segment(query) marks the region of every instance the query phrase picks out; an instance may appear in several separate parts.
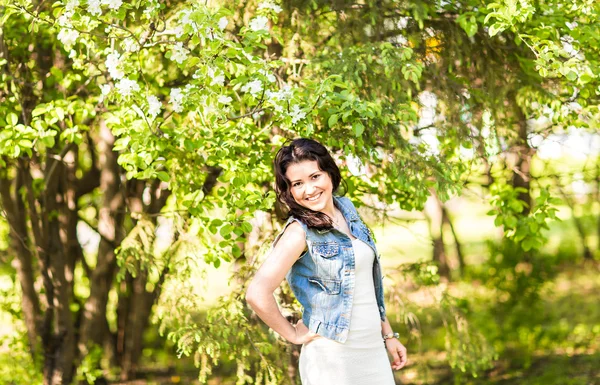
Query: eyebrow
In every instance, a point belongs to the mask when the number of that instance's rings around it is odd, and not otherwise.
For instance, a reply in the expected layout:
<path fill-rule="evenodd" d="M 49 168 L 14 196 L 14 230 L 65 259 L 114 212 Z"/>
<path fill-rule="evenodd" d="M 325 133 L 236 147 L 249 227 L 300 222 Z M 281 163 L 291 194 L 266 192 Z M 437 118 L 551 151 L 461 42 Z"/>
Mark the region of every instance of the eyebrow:
<path fill-rule="evenodd" d="M 316 171 L 315 171 L 309 175 L 309 178 L 313 176 L 313 175 L 317 173 L 322 172 L 322 170 L 318 170 Z M 290 182 L 292 184 L 296 182 L 300 181 L 302 180 L 297 179 L 299 180 L 294 180 Z"/>

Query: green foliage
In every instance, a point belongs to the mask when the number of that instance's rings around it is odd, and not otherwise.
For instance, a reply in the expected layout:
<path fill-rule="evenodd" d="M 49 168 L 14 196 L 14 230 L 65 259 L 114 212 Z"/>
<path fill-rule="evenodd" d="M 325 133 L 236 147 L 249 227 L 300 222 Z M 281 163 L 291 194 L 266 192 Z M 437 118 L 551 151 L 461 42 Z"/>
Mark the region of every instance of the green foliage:
<path fill-rule="evenodd" d="M 540 190 L 540 195 L 536 198 L 534 207 L 530 209 L 527 215 L 522 215 L 527 204 L 518 198 L 520 194 L 528 191 L 524 188 L 503 185 L 499 186 L 493 186 L 491 203 L 495 208 L 487 213 L 490 215 L 495 215 L 495 226 L 504 226 L 505 235 L 506 239 L 512 240 L 521 247 L 524 251 L 539 250 L 545 243 L 548 240 L 540 230 L 549 228 L 546 222 L 548 219 L 557 220 L 556 214 L 557 209 L 551 206 L 562 203 L 556 198 L 552 198 L 548 190 L 544 189 Z"/>
<path fill-rule="evenodd" d="M 81 363 L 77 368 L 77 372 L 76 379 L 79 381 L 84 381 L 88 384 L 94 385 L 97 379 L 103 377 L 104 374 L 102 369 L 100 363 L 103 357 L 103 350 L 99 345 L 95 345 L 88 349 L 88 354 L 86 354 Z"/>
<path fill-rule="evenodd" d="M 22 317 L 19 285 L 16 281 L 14 271 L 10 275 L 0 271 L 0 384 L 7 385 L 27 383 L 28 384 L 42 384 L 41 354 L 37 354 L 33 360 L 25 327 Z M 38 353 L 39 347 L 36 347 Z"/>
<path fill-rule="evenodd" d="M 168 207 L 180 237 L 163 251 L 156 246 L 156 225 L 141 213 L 134 213 L 135 226 L 118 249 L 119 277 L 148 273 L 154 285 L 161 271 L 171 271 L 154 317 L 183 355 L 194 355 L 203 381 L 224 357 L 236 361 L 239 383 L 281 381 L 285 346 L 249 316 L 239 295 L 226 298 L 203 319 L 197 319 L 198 301 L 189 281 L 198 258 L 217 266 L 244 256 L 254 212 L 273 210 L 272 163 L 275 151 L 290 137 L 310 136 L 329 146 L 341 164 L 362 163 L 360 172 L 343 171 L 352 195 L 359 199 L 366 196 L 409 210 L 421 210 L 432 189 L 444 200 L 458 192 L 473 170 L 484 168 L 492 183 L 491 198 L 496 225 L 503 226 L 507 241 L 492 247 L 485 281 L 497 288 L 503 303 L 512 300 L 510 312 L 519 307 L 518 294 L 534 300 L 551 266 L 538 252 L 546 241 L 547 222 L 555 217 L 557 201 L 544 187 L 530 208 L 519 196 L 533 191 L 509 185 L 505 170 L 511 170 L 504 154 L 520 152 L 529 133 L 548 134 L 573 124 L 593 128 L 597 122 L 598 69 L 597 4 L 589 0 L 532 2 L 527 0 L 462 1 L 367 2 L 353 5 L 306 2 L 291 3 L 280 13 L 275 3 L 163 3 L 155 1 L 126 3 L 114 7 L 57 1 L 45 8 L 26 0 L 15 2 L 3 0 L 2 39 L 13 57 L 0 60 L 5 69 L 0 76 L 0 167 L 14 171 L 16 162 L 58 158 L 70 146 L 80 146 L 104 120 L 117 138 L 114 147 L 127 177 L 165 182 L 173 193 Z M 488 367 L 494 356 L 479 333 L 468 327 L 465 304 L 444 295 L 439 305 L 454 316 L 446 318 L 448 361 L 457 372 L 475 374 Z M 436 287 L 440 280 L 434 268 L 426 264 L 407 267 L 419 286 Z M 58 59 L 22 83 L 10 77 L 20 68 L 36 68 L 44 56 Z M 79 376 L 93 380 L 96 354 L 83 364 Z M 22 36 L 33 36 L 47 55 L 35 56 Z M 533 129 L 527 122 L 541 117 L 546 108 L 548 124 Z M 36 194 L 44 190 L 48 180 L 38 177 L 33 182 Z M 426 106 L 419 96 L 433 94 L 436 106 Z M 465 149 L 473 150 L 468 162 L 460 151 Z M 40 95 L 40 103 L 28 103 L 31 95 Z M 528 128 L 523 138 L 515 126 Z M 422 119 L 433 111 L 431 123 Z"/>
<path fill-rule="evenodd" d="M 454 297 L 440 281 L 436 265 L 430 262 L 419 262 L 400 265 L 394 272 L 393 278 L 395 285 L 386 289 L 387 303 L 394 304 L 387 309 L 391 317 L 394 312 L 399 319 L 403 320 L 410 333 L 411 340 L 405 342 L 410 345 L 417 346 L 422 349 L 422 334 L 428 332 L 423 330 L 417 313 L 423 314 L 425 310 L 434 312 L 436 319 L 443 327 L 443 348 L 447 356 L 447 362 L 454 371 L 457 382 L 464 377 L 477 377 L 486 370 L 492 367 L 494 362 L 498 357 L 496 350 L 487 340 L 482 328 L 470 320 L 475 319 L 470 299 Z M 403 287 L 409 287 L 413 284 L 422 290 L 433 299 L 433 303 L 429 305 L 427 309 L 419 309 L 422 304 L 412 304 L 402 289 L 398 287 L 402 283 L 408 283 Z M 418 308 L 416 315 L 412 308 Z"/>
<path fill-rule="evenodd" d="M 176 344 L 179 356 L 192 356 L 199 369 L 199 382 L 205 383 L 216 367 L 225 361 L 234 362 L 236 366 L 237 385 L 249 383 L 271 385 L 285 383 L 285 371 L 290 346 L 254 320 L 250 320 L 244 299 L 237 293 L 220 297 L 218 305 L 208 310 L 206 316 L 201 316 L 195 306 L 187 306 L 190 302 L 182 303 L 180 295 L 176 300 L 180 303 L 162 302 L 161 308 L 169 307 L 171 311 L 159 312 L 158 317 L 162 330 L 169 330 L 167 337 Z M 191 297 L 186 297 L 192 301 Z"/>

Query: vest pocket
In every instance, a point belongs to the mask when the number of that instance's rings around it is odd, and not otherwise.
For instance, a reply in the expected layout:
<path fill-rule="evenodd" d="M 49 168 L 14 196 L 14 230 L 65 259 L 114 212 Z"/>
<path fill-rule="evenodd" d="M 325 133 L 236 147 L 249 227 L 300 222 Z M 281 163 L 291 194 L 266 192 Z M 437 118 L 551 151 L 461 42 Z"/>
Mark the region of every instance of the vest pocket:
<path fill-rule="evenodd" d="M 313 243 L 312 252 L 315 254 L 320 256 L 324 258 L 331 258 L 339 254 L 339 244 L 335 242 L 328 242 L 318 243 Z"/>
<path fill-rule="evenodd" d="M 326 279 L 315 277 L 309 277 L 308 280 L 310 282 L 317 285 L 328 294 L 335 295 L 339 294 L 341 291 L 341 280 Z"/>

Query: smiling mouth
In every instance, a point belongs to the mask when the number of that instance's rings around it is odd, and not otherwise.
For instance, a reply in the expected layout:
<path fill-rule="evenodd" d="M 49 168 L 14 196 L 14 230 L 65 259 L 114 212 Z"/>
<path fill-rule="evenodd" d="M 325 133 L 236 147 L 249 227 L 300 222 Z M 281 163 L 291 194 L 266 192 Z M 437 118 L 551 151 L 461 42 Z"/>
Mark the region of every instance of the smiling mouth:
<path fill-rule="evenodd" d="M 315 196 L 310 198 L 306 198 L 307 201 L 315 201 L 319 199 L 323 193 L 322 191 L 320 194 L 319 192 L 319 194 Z"/>

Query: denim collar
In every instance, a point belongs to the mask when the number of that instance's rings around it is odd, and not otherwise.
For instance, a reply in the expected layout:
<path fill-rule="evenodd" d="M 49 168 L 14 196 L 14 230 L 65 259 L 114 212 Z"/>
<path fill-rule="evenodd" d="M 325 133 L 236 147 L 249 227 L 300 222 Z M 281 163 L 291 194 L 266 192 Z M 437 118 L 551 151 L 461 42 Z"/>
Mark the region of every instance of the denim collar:
<path fill-rule="evenodd" d="M 343 215 L 346 221 L 348 222 L 353 221 L 359 219 L 358 215 L 346 206 L 340 198 L 341 197 L 335 196 L 337 195 L 332 195 L 334 201 L 334 205 L 338 208 Z M 317 229 L 317 232 L 321 234 L 324 233 L 328 232 L 332 229 Z"/>
<path fill-rule="evenodd" d="M 354 220 L 359 219 L 358 215 L 352 210 L 346 206 L 340 198 L 340 197 L 333 195 L 334 202 L 336 206 L 342 213 L 347 221 L 351 221 Z"/>

